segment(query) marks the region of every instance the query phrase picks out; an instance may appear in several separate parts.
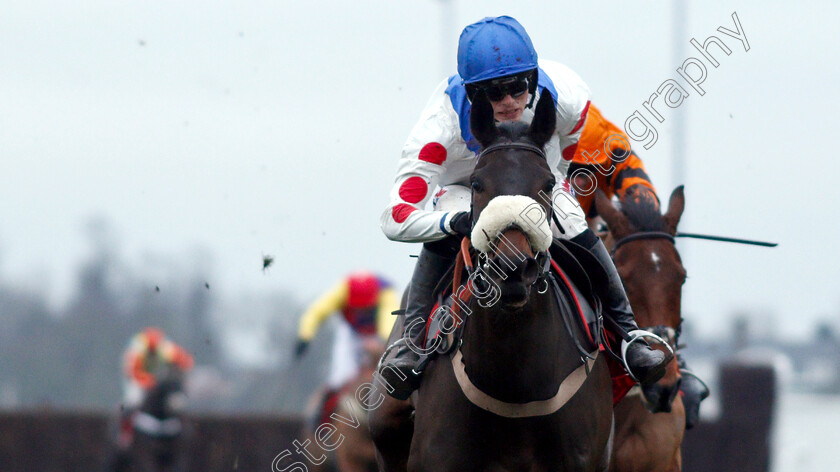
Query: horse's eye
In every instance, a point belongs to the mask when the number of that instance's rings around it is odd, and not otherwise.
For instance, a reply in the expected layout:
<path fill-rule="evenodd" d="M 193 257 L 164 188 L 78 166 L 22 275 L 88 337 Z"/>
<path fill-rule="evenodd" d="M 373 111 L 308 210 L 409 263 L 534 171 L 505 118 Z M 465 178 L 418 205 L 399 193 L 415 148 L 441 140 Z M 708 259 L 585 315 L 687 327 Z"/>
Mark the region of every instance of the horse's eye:
<path fill-rule="evenodd" d="M 474 181 L 471 182 L 471 187 L 474 192 L 481 192 L 483 189 L 483 187 L 479 182 L 474 180 Z"/>
<path fill-rule="evenodd" d="M 547 183 L 543 190 L 546 194 L 551 195 L 553 191 L 554 185 L 555 187 L 555 183 L 554 181 L 550 181 L 552 182 Z"/>

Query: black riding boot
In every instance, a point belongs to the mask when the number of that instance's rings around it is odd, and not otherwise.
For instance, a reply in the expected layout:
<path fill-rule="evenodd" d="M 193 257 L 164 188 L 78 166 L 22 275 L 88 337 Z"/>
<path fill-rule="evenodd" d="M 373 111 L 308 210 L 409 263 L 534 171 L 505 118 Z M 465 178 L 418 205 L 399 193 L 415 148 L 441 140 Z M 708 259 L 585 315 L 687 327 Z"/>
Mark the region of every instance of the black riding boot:
<path fill-rule="evenodd" d="M 409 287 L 405 316 L 403 336 L 388 348 L 380 364 L 378 371 L 382 378 L 392 388 L 387 388 L 389 395 L 400 400 L 405 400 L 419 387 L 421 371 L 418 364 L 424 357 L 409 345 L 410 343 L 422 351 L 426 332 L 426 322 L 434 304 L 434 289 L 447 270 L 453 259 L 453 246 L 448 240 L 425 244 L 419 255 Z M 392 356 L 391 351 L 396 351 Z"/>
<path fill-rule="evenodd" d="M 685 411 L 686 425 L 686 429 L 690 429 L 694 427 L 699 420 L 699 413 L 700 403 L 709 396 L 710 390 L 703 380 L 701 379 L 689 369 L 684 358 L 678 354 L 677 357 L 682 379 L 680 386 L 680 391 L 683 392 L 683 402 Z"/>
<path fill-rule="evenodd" d="M 606 248 L 598 237 L 589 229 L 571 240 L 588 250 L 606 271 L 609 281 L 609 289 L 602 292 L 605 316 L 609 316 L 624 333 L 611 330 L 621 338 L 628 341 L 625 334 L 640 330 L 636 322 L 628 299 L 625 292 L 622 281 Z M 656 382 L 665 374 L 666 366 L 673 358 L 673 354 L 653 349 L 642 339 L 638 339 L 629 343 L 624 360 L 632 375 L 640 384 L 650 384 Z M 579 261 L 585 265 L 596 262 L 586 259 Z M 587 271 L 600 269 L 596 267 L 584 267 Z M 611 329 L 608 323 L 606 329 Z"/>

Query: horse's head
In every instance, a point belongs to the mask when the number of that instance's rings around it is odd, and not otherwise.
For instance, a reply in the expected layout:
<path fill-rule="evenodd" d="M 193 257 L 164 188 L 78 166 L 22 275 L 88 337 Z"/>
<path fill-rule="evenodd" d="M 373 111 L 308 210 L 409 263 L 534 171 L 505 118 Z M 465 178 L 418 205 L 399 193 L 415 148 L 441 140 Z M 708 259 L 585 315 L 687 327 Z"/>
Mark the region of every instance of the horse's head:
<path fill-rule="evenodd" d="M 496 126 L 492 106 L 483 94 L 479 94 L 473 104 L 470 121 L 472 132 L 482 146 L 482 151 L 470 179 L 474 227 L 472 238 L 473 244 L 487 260 L 485 264 L 497 270 L 485 270 L 486 274 L 500 287 L 503 305 L 512 308 L 520 308 L 527 302 L 532 286 L 539 276 L 541 268 L 536 257 L 538 253 L 546 250 L 552 241 L 547 219 L 551 212 L 550 197 L 556 180 L 546 160 L 543 148 L 554 132 L 556 118 L 553 99 L 546 89 L 537 103 L 534 118 L 530 126 L 520 123 L 507 123 Z"/>
<path fill-rule="evenodd" d="M 673 239 L 684 208 L 684 194 L 682 185 L 671 193 L 667 211 L 664 215 L 660 214 L 659 204 L 652 192 L 640 186 L 630 188 L 621 201 L 621 210 L 617 209 L 602 192 L 598 191 L 595 198 L 595 203 L 598 213 L 608 225 L 613 247 L 615 265 L 621 276 L 638 324 L 672 343 L 675 349 L 681 322 L 681 289 L 687 277 Z M 678 388 L 680 379 L 676 362 L 672 362 L 665 377 L 657 384 L 645 389 L 646 398 L 657 411 L 670 411 L 670 404 Z"/>

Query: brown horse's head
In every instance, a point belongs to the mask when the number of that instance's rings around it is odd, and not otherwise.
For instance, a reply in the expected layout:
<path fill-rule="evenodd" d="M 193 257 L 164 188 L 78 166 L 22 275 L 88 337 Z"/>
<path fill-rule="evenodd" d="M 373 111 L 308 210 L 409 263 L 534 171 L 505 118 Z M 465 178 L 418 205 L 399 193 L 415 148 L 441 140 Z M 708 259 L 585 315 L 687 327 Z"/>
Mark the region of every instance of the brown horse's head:
<path fill-rule="evenodd" d="M 473 242 L 486 258 L 488 264 L 501 270 L 485 272 L 501 288 L 503 305 L 512 308 L 521 307 L 526 303 L 540 270 L 536 257 L 537 253 L 548 248 L 551 239 L 547 221 L 551 211 L 549 200 L 556 180 L 546 160 L 543 148 L 554 132 L 556 118 L 553 99 L 548 91 L 544 90 L 537 104 L 534 118 L 530 126 L 520 123 L 507 123 L 496 126 L 491 104 L 483 94 L 479 95 L 473 104 L 470 123 L 473 134 L 482 145 L 482 152 L 470 180 L 472 195 L 473 219 L 475 226 Z M 485 247 L 475 243 L 485 238 Z M 520 216 L 525 211 L 528 218 Z"/>
<path fill-rule="evenodd" d="M 596 209 L 607 224 L 613 241 L 614 261 L 623 282 L 638 324 L 644 329 L 650 330 L 667 339 L 674 332 L 673 349 L 676 343 L 675 335 L 679 332 L 681 321 L 681 290 L 687 276 L 673 240 L 684 206 L 684 193 L 682 185 L 671 193 L 667 212 L 661 216 L 657 199 L 651 191 L 641 185 L 630 188 L 621 201 L 621 210 L 617 209 L 602 192 L 598 191 L 595 200 Z M 667 375 L 657 384 L 644 390 L 651 409 L 657 411 L 670 411 L 670 404 L 677 392 L 680 379 L 678 367 L 675 360 L 669 366 Z"/>

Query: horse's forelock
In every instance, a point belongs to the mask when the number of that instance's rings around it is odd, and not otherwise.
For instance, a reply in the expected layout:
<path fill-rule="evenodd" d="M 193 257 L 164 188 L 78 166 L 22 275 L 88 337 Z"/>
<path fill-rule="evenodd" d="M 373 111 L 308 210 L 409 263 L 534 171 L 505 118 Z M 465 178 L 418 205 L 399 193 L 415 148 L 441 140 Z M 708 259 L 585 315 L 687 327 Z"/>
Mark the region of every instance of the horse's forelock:
<path fill-rule="evenodd" d="M 501 134 L 500 139 L 506 140 L 506 142 L 514 142 L 522 140 L 523 137 L 525 137 L 529 126 L 521 122 L 506 122 L 497 126 Z"/>
<path fill-rule="evenodd" d="M 666 224 L 660 212 L 660 207 L 655 195 L 649 190 L 635 190 L 629 191 L 620 201 L 622 212 L 637 231 L 666 231 Z"/>

